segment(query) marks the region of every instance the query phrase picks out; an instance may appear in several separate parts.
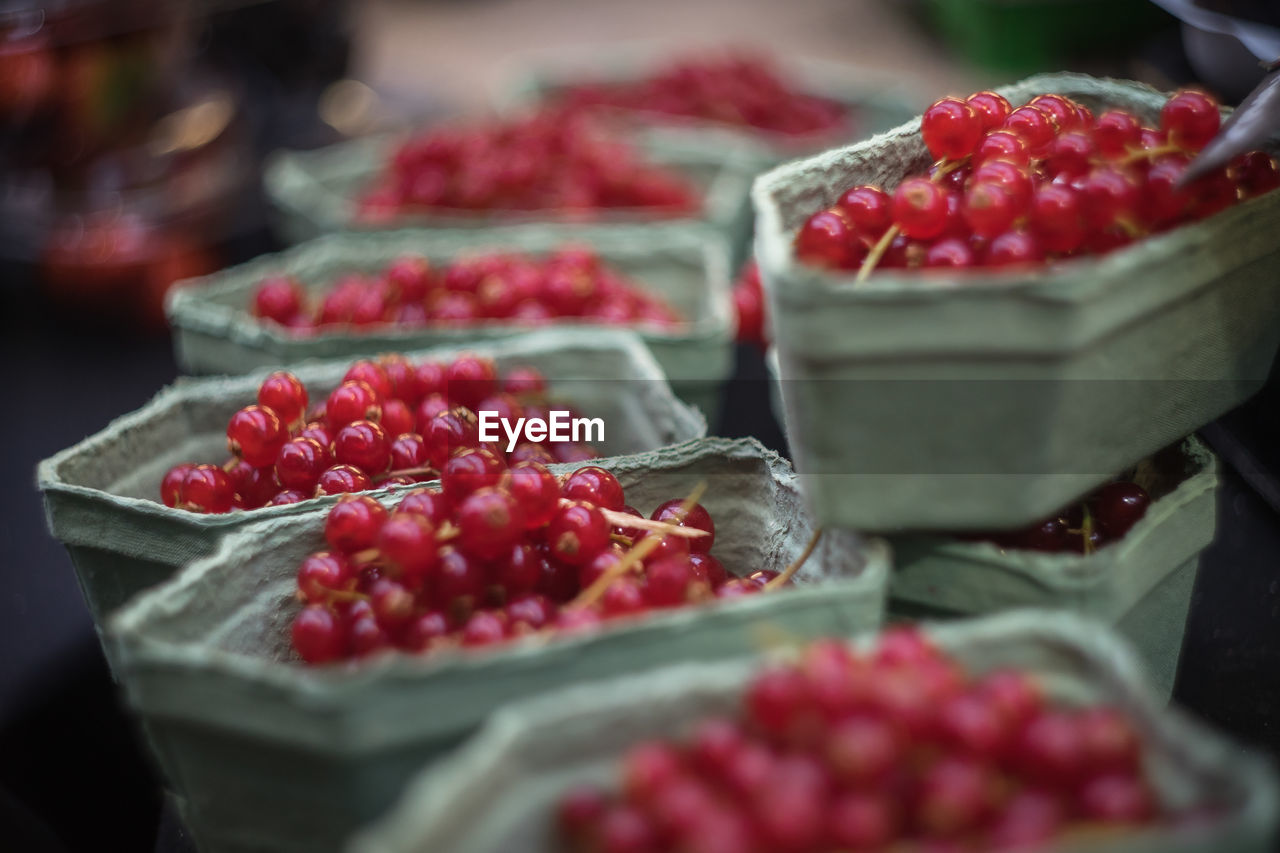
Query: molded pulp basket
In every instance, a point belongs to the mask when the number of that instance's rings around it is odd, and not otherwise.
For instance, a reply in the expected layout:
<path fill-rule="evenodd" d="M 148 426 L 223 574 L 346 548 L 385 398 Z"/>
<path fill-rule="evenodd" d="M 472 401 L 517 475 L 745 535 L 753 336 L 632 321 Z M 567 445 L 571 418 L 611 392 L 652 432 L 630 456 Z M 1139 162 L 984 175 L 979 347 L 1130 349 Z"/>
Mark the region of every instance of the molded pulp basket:
<path fill-rule="evenodd" d="M 598 218 L 586 221 L 572 211 L 505 212 L 494 216 L 464 212 L 408 215 L 386 225 L 355 222 L 352 217 L 359 194 L 378 177 L 387 158 L 403 140 L 404 136 L 380 136 L 353 140 L 313 151 L 281 151 L 269 158 L 264 171 L 265 190 L 278 210 L 285 237 L 296 243 L 328 232 L 385 230 L 410 227 L 457 232 L 537 221 L 545 231 L 572 238 L 584 225 L 616 228 L 629 233 L 640 231 L 675 233 L 697 230 L 715 232 L 740 245 L 746 241 L 750 232 L 749 184 L 756 164 L 747 153 L 728 146 L 710 154 L 703 148 L 674 139 L 642 148 L 648 162 L 681 171 L 703 189 L 703 209 L 693 216 L 657 218 L 639 209 L 598 211 Z"/>
<path fill-rule="evenodd" d="M 141 716 L 163 769 L 185 803 L 185 817 L 202 850 L 336 851 L 354 830 L 389 807 L 412 772 L 461 740 L 500 704 L 574 682 L 649 668 L 679 660 L 716 660 L 741 654 L 773 631 L 804 637 L 873 629 L 881 623 L 890 562 L 885 544 L 846 532 L 825 533 L 790 590 L 666 611 L 593 632 L 545 641 L 533 639 L 504 650 L 442 652 L 431 657 L 391 654 L 357 664 L 310 668 L 298 663 L 289 647 L 289 626 L 299 606 L 295 598 L 297 565 L 306 554 L 323 548 L 323 509 L 253 525 L 225 538 L 216 552 L 168 583 L 135 599 L 112 620 L 111 632 L 127 700 Z M 802 553 L 814 528 L 788 463 L 751 440 L 701 439 L 663 450 L 608 460 L 635 505 L 647 509 L 707 481 L 704 503 L 717 520 L 716 554 L 730 571 L 780 570 Z"/>
<path fill-rule="evenodd" d="M 824 524 L 873 529 L 1011 529 L 1044 517 L 1114 474 L 1199 428 L 1250 397 L 1264 382 L 1280 342 L 1280 290 L 1274 286 L 1280 260 L 1280 193 L 1273 193 L 1108 255 L 1027 271 L 924 275 L 886 270 L 856 286 L 852 274 L 823 271 L 797 262 L 792 251 L 793 234 L 804 219 L 856 183 L 889 185 L 929 165 L 916 121 L 867 142 L 781 167 L 758 179 L 754 193 L 758 214 L 756 248 L 777 347 L 788 439 L 815 511 Z M 1098 109 L 1118 105 L 1154 121 L 1165 96 L 1139 84 L 1059 74 L 1036 77 L 1001 91 L 1017 104 L 1043 92 L 1061 92 Z"/>
<path fill-rule="evenodd" d="M 466 747 L 417 778 L 388 817 L 359 835 L 350 853 L 552 853 L 563 848 L 556 843 L 552 818 L 556 801 L 567 788 L 586 783 L 616 785 L 617 763 L 626 748 L 642 740 L 680 736 L 699 718 L 738 712 L 741 691 L 762 661 L 753 658 L 715 665 L 681 664 L 630 677 L 582 685 L 513 706 L 496 715 Z M 932 630 L 935 640 L 976 674 L 1012 666 L 1033 671 L 1054 698 L 1069 704 L 1106 703 L 1119 707 L 1137 722 L 1146 739 L 1148 772 L 1166 806 L 1203 809 L 1203 816 L 1182 826 L 1159 826 L 1131 833 L 1101 834 L 1046 848 L 1046 853 L 1259 853 L 1270 851 L 1278 820 L 1277 783 L 1271 768 L 1260 758 L 1243 753 L 1238 746 L 1165 705 L 1146 688 L 1129 650 L 1104 627 L 1063 614 L 1026 611 Z"/>
<path fill-rule="evenodd" d="M 1134 647 L 1147 677 L 1158 694 L 1167 698 L 1172 692 L 1201 551 L 1211 543 L 1215 533 L 1218 468 L 1216 457 L 1194 436 L 1178 447 L 1157 455 L 1151 465 L 1141 465 L 1135 475 L 1154 497 L 1151 507 L 1123 539 L 1090 555 L 1058 554 L 1003 549 L 993 543 L 964 541 L 940 535 L 908 535 L 892 537 L 896 560 L 891 585 L 891 614 L 913 617 L 979 616 L 1022 607 L 1070 608 L 1111 625 Z"/>
<path fill-rule="evenodd" d="M 807 59 L 789 59 L 778 63 L 780 74 L 802 92 L 835 101 L 847 108 L 851 117 L 849 125 L 833 134 L 797 137 L 757 129 L 737 127 L 724 123 L 663 114 L 607 110 L 623 122 L 649 129 L 653 140 L 688 138 L 690 146 L 698 146 L 710 156 L 718 156 L 726 147 L 741 148 L 758 170 L 838 142 L 866 138 L 910 120 L 924 105 L 917 93 L 904 86 L 900 75 L 889 77 L 880 72 L 851 65 Z M 551 58 L 531 73 L 522 73 L 498 99 L 498 106 L 520 108 L 531 102 L 559 95 L 572 86 L 587 84 L 614 84 L 636 81 L 666 67 L 668 48 L 658 44 L 650 49 L 637 49 L 633 57 L 612 52 L 605 58 L 596 51 L 587 56 Z"/>
<path fill-rule="evenodd" d="M 158 501 L 160 480 L 170 466 L 187 460 L 220 462 L 227 457 L 225 429 L 231 414 L 254 400 L 265 371 L 242 377 L 182 381 L 160 392 L 148 405 L 111 423 L 106 429 L 41 463 L 37 472 L 51 533 L 67 547 L 96 625 L 136 592 L 165 580 L 189 561 L 212 553 L 221 535 L 262 519 L 276 520 L 325 507 L 339 499 L 331 496 L 291 505 L 208 516 L 168 507 Z M 580 330 L 548 330 L 502 341 L 408 353 L 413 357 L 451 357 L 465 350 L 495 357 L 500 368 L 523 364 L 536 366 L 552 379 L 551 393 L 606 423 L 603 454 L 625 454 L 654 449 L 706 434 L 703 418 L 676 399 L 645 346 L 629 332 L 599 333 Z M 337 385 L 354 358 L 297 365 L 295 372 L 315 398 Z"/>
<path fill-rule="evenodd" d="M 399 256 L 416 253 L 442 265 L 458 256 L 486 251 L 519 251 L 542 255 L 563 244 L 565 234 L 527 226 L 447 234 L 419 231 L 333 235 L 202 278 L 191 280 L 169 292 L 167 311 L 174 333 L 178 360 L 185 370 L 196 373 L 238 373 L 262 366 L 288 364 L 306 358 L 367 355 L 386 351 L 508 337 L 530 328 L 495 322 L 463 328 L 381 329 L 368 334 L 329 332 L 300 338 L 273 323 L 264 323 L 248 314 L 255 287 L 264 276 L 285 273 L 295 276 L 315 294 L 348 271 L 378 271 Z M 696 232 L 660 235 L 637 228 L 627 232 L 588 227 L 568 239 L 594 247 L 604 259 L 647 290 L 665 298 L 689 322 L 676 330 L 640 332 L 679 394 L 712 414 L 718 405 L 721 384 L 732 371 L 732 325 L 727 246 L 721 238 Z M 562 325 L 603 329 L 567 319 Z"/>

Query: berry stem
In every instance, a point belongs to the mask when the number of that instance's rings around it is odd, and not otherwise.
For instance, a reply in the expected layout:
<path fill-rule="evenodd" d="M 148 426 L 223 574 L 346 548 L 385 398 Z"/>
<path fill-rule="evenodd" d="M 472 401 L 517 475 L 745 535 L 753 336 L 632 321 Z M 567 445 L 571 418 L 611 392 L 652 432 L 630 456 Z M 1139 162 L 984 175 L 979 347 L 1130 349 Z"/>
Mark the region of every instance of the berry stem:
<path fill-rule="evenodd" d="M 803 551 L 797 559 L 793 562 L 780 574 L 765 585 L 764 591 L 768 592 L 778 588 L 789 582 L 811 555 L 820 539 L 822 534 L 822 527 L 815 529 Z"/>
<path fill-rule="evenodd" d="M 614 581 L 621 577 L 633 566 L 641 562 L 661 541 L 660 537 L 644 537 L 640 542 L 628 550 L 617 562 L 604 572 L 589 586 L 565 606 L 566 609 L 579 609 L 592 605 Z M 706 482 L 700 482 L 684 500 L 673 517 L 681 522 L 697 503 L 708 488 Z M 620 515 L 629 524 L 637 520 L 634 516 Z"/>
<path fill-rule="evenodd" d="M 392 470 L 386 472 L 373 478 L 374 483 L 380 483 L 397 476 L 420 476 L 434 474 L 438 476 L 438 472 L 430 466 L 423 466 L 423 467 Z"/>
<path fill-rule="evenodd" d="M 667 522 L 651 520 L 628 514 L 598 507 L 600 512 L 610 524 L 615 526 L 639 529 L 687 538 L 696 538 L 708 535 L 707 531 L 695 528 L 684 527 Z M 562 505 L 568 501 L 562 501 Z"/>
<path fill-rule="evenodd" d="M 898 224 L 893 224 L 885 232 L 877 242 L 864 260 L 855 279 L 855 284 L 863 283 L 879 263 L 893 241 L 898 235 L 900 230 Z"/>
<path fill-rule="evenodd" d="M 1148 160 L 1171 153 L 1181 153 L 1184 149 L 1175 144 L 1168 144 L 1149 149 L 1137 148 L 1130 148 L 1128 154 L 1120 159 L 1119 163 L 1125 165 L 1142 160 Z M 1100 160 L 1099 163 L 1105 163 L 1105 160 Z"/>

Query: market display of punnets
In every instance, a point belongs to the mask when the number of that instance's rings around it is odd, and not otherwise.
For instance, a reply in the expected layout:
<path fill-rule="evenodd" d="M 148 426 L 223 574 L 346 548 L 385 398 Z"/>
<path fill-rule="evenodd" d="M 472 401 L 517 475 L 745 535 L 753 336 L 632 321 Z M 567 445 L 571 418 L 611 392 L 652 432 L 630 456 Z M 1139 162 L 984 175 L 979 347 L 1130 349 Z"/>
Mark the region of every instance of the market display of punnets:
<path fill-rule="evenodd" d="M 539 107 L 274 160 L 266 184 L 295 236 L 338 232 L 177 288 L 167 304 L 179 360 L 192 372 L 235 374 L 177 382 L 145 407 L 41 464 L 38 477 L 52 533 L 67 546 L 114 671 L 201 851 L 563 851 L 567 853 L 963 853 L 1036 850 L 1265 852 L 1280 820 L 1276 778 L 1267 765 L 1168 708 L 1200 556 L 1216 533 L 1217 459 L 1193 433 L 1259 388 L 1280 342 L 1280 296 L 1274 290 L 1280 175 L 1270 149 L 1251 152 L 1190 186 L 1178 180 L 1226 114 L 1208 95 L 1062 73 L 933 103 L 919 119 L 864 141 L 783 165 L 755 180 L 756 259 L 743 267 L 746 172 L 841 139 L 872 104 L 791 79 L 762 59 L 730 54 L 596 76 L 546 75 L 525 88 Z M 707 420 L 672 391 L 716 414 L 737 314 L 738 340 L 770 345 L 771 391 L 799 470 L 752 439 L 706 438 Z M 489 434 L 487 423 L 552 423 L 555 411 L 589 430 L 584 436 Z M 938 623 L 883 628 L 884 617 Z"/>

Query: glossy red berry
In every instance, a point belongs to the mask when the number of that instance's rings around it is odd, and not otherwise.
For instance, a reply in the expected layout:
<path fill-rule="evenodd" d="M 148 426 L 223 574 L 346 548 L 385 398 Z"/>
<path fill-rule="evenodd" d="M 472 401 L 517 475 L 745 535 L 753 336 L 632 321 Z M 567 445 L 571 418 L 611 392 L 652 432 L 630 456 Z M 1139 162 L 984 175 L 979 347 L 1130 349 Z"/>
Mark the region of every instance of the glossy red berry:
<path fill-rule="evenodd" d="M 342 427 L 336 432 L 332 448 L 334 460 L 339 464 L 351 465 L 373 475 L 381 474 L 389 468 L 391 457 L 390 442 L 379 424 L 371 421 L 355 421 Z"/>
<path fill-rule="evenodd" d="M 555 477 L 541 464 L 534 462 L 518 462 L 508 469 L 500 481 L 503 488 L 509 492 L 517 503 L 526 529 L 534 529 L 544 526 L 558 510 L 561 488 Z"/>
<path fill-rule="evenodd" d="M 715 541 L 715 524 L 709 512 L 700 504 L 695 504 L 681 521 L 677 521 L 683 501 L 679 499 L 672 499 L 658 506 L 651 515 L 651 520 L 676 524 L 680 526 L 704 531 L 707 535 L 688 539 L 688 548 L 690 552 L 709 553 Z"/>
<path fill-rule="evenodd" d="M 1033 266 L 1043 261 L 1044 257 L 1043 248 L 1035 236 L 1025 231 L 1014 230 L 1000 235 L 991 241 L 984 258 L 985 264 L 990 267 L 1007 267 L 1011 268 Z"/>
<path fill-rule="evenodd" d="M 434 572 L 435 592 L 440 602 L 445 608 L 455 612 L 467 612 L 483 599 L 488 583 L 487 573 L 483 564 L 455 548 L 447 546 L 439 551 L 439 560 Z"/>
<path fill-rule="evenodd" d="M 1084 244 L 1085 233 L 1079 193 L 1069 185 L 1047 184 L 1037 188 L 1032 200 L 1030 219 L 1031 229 L 1047 252 L 1068 253 L 1080 248 Z"/>
<path fill-rule="evenodd" d="M 493 488 L 482 488 L 473 492 L 459 503 L 455 517 L 459 531 L 457 546 L 468 554 L 482 560 L 492 560 L 509 551 L 521 537 L 524 529 L 518 503 L 504 490 Z"/>
<path fill-rule="evenodd" d="M 923 263 L 923 267 L 931 269 L 960 268 L 968 268 L 974 266 L 976 258 L 969 242 L 961 239 L 951 238 L 938 241 L 931 246 L 926 253 Z"/>
<path fill-rule="evenodd" d="M 373 547 L 381 526 L 388 516 L 386 509 L 370 496 L 352 496 L 343 498 L 331 508 L 326 518 L 324 529 L 325 538 L 332 549 L 345 554 L 351 554 Z"/>
<path fill-rule="evenodd" d="M 259 405 L 272 410 L 286 426 L 298 424 L 304 416 L 309 398 L 304 385 L 293 374 L 283 371 L 278 371 L 267 377 L 260 386 L 257 397 Z"/>
<path fill-rule="evenodd" d="M 340 659 L 346 651 L 346 636 L 341 623 L 333 612 L 323 605 L 310 605 L 302 610 L 294 620 L 291 630 L 292 644 L 304 661 L 310 664 L 320 664 Z"/>
<path fill-rule="evenodd" d="M 935 160 L 960 160 L 973 153 L 983 134 L 984 120 L 972 106 L 964 100 L 949 97 L 938 100 L 927 109 L 923 116 L 921 131 L 924 141 Z"/>
<path fill-rule="evenodd" d="M 558 560 L 569 566 L 584 566 L 609 545 L 609 524 L 594 505 L 579 502 L 575 502 L 559 507 L 548 523 L 546 537 L 552 555 Z"/>
<path fill-rule="evenodd" d="M 812 215 L 800 228 L 795 239 L 795 253 L 797 258 L 809 264 L 837 269 L 849 269 L 854 267 L 860 258 L 855 246 L 855 239 L 851 228 L 843 216 L 833 210 L 822 210 Z"/>
<path fill-rule="evenodd" d="M 893 219 L 907 237 L 922 240 L 929 240 L 941 234 L 947 225 L 947 192 L 927 178 L 909 178 L 899 185 L 893 197 Z"/>
<path fill-rule="evenodd" d="M 1160 129 L 1165 132 L 1171 142 L 1189 151 L 1199 151 L 1216 135 L 1220 127 L 1221 119 L 1218 103 L 1206 93 L 1195 90 L 1184 90 L 1177 93 L 1166 102 L 1162 109 L 1160 117 Z"/>
<path fill-rule="evenodd" d="M 160 491 L 162 501 L 166 506 L 175 507 L 181 503 L 181 487 L 188 474 L 196 467 L 196 463 L 182 463 L 169 469 L 162 480 Z"/>
<path fill-rule="evenodd" d="M 1000 127 L 1012 112 L 1012 106 L 1004 96 L 991 91 L 982 91 L 969 96 L 966 100 L 967 104 L 973 109 L 981 123 L 983 131 L 990 131 Z"/>
<path fill-rule="evenodd" d="M 312 438 L 293 438 L 282 447 L 275 461 L 275 475 L 282 487 L 309 493 L 314 490 L 321 473 L 332 464 L 332 458 L 327 448 L 322 446 Z"/>
<path fill-rule="evenodd" d="M 234 484 L 230 477 L 223 469 L 213 465 L 201 464 L 190 469 L 184 478 L 179 493 L 179 506 L 189 510 L 202 513 L 218 514 L 232 510 L 235 494 Z"/>
<path fill-rule="evenodd" d="M 968 189 L 964 197 L 962 210 L 965 221 L 975 234 L 986 239 L 994 238 L 1009 229 L 1019 214 L 1013 194 L 1002 184 L 991 182 L 976 182 Z"/>
<path fill-rule="evenodd" d="M 503 476 L 504 466 L 501 460 L 489 450 L 481 448 L 459 450 L 441 467 L 441 483 L 446 498 L 456 505 L 472 493 L 482 488 L 496 486 Z"/>
<path fill-rule="evenodd" d="M 462 355 L 449 364 L 444 371 L 448 397 L 455 403 L 475 410 L 481 401 L 495 392 L 497 386 L 496 369 L 492 360 L 476 356 Z"/>
<path fill-rule="evenodd" d="M 349 493 L 364 491 L 373 488 L 373 483 L 365 472 L 350 465 L 336 464 L 322 472 L 317 482 L 315 496 Z"/>
<path fill-rule="evenodd" d="M 225 468 L 233 484 L 234 492 L 233 506 L 238 509 L 252 510 L 264 506 L 279 490 L 273 467 L 255 467 L 242 459 L 236 461 L 229 468 Z"/>
<path fill-rule="evenodd" d="M 567 477 L 561 491 L 564 497 L 571 500 L 582 501 L 593 504 L 603 509 L 619 511 L 626 505 L 622 486 L 613 474 L 606 470 L 597 466 L 588 466 L 577 470 Z"/>
<path fill-rule="evenodd" d="M 1030 164 L 1031 156 L 1029 146 L 1022 136 L 1010 130 L 999 130 L 985 135 L 974 155 L 974 163 L 979 164 L 992 160 L 1002 160 L 1024 166 Z"/>
<path fill-rule="evenodd" d="M 255 291 L 252 311 L 255 316 L 271 320 L 283 325 L 289 324 L 303 309 L 305 293 L 300 285 L 293 279 L 287 276 L 275 276 L 261 280 Z"/>
<path fill-rule="evenodd" d="M 1011 112 L 1002 127 L 1021 136 L 1027 144 L 1032 155 L 1036 157 L 1042 156 L 1048 149 L 1054 138 L 1057 128 L 1051 115 L 1038 107 L 1024 106 Z"/>
<path fill-rule="evenodd" d="M 251 405 L 236 412 L 230 420 L 227 429 L 228 448 L 233 455 L 246 461 L 255 468 L 273 465 L 280 448 L 290 439 L 287 427 L 273 410 L 257 405 Z"/>
<path fill-rule="evenodd" d="M 852 188 L 844 193 L 836 203 L 835 208 L 853 228 L 856 233 L 877 239 L 892 223 L 892 198 L 881 188 L 868 185 L 860 185 Z"/>
<path fill-rule="evenodd" d="M 1110 110 L 1098 116 L 1093 130 L 1092 137 L 1098 153 L 1107 158 L 1114 159 L 1123 157 L 1140 144 L 1141 126 L 1137 119 L 1131 114 L 1120 110 Z"/>
<path fill-rule="evenodd" d="M 377 531 L 376 544 L 383 558 L 396 568 L 405 582 L 414 585 L 420 583 L 438 563 L 436 528 L 425 516 L 417 513 L 399 510 L 390 515 Z"/>
<path fill-rule="evenodd" d="M 1150 496 L 1143 488 L 1132 482 L 1114 482 L 1101 487 L 1089 497 L 1088 503 L 1092 511 L 1094 523 L 1107 540 L 1116 540 L 1123 537 L 1146 513 L 1151 503 Z"/>
<path fill-rule="evenodd" d="M 665 559 L 646 565 L 644 592 L 646 602 L 653 607 L 671 607 L 683 604 L 687 600 L 690 583 L 694 580 L 692 568 L 687 557 L 683 558 L 676 557 Z"/>
<path fill-rule="evenodd" d="M 358 420 L 378 421 L 381 417 L 382 411 L 381 401 L 377 394 L 367 383 L 360 381 L 350 381 L 343 383 L 328 396 L 325 405 L 325 416 L 326 426 L 334 433 L 343 426 Z"/>

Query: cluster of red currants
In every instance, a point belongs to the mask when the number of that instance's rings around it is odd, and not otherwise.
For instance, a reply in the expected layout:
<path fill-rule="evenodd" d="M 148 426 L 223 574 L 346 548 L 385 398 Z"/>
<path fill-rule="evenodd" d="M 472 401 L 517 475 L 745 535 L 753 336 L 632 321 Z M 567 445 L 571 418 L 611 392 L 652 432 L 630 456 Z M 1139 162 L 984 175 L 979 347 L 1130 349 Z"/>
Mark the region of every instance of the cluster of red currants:
<path fill-rule="evenodd" d="M 712 121 L 795 137 L 830 135 L 849 129 L 847 110 L 838 102 L 804 93 L 791 87 L 768 57 L 749 53 L 727 53 L 722 56 L 694 57 L 680 60 L 646 78 L 632 82 L 612 84 L 585 84 L 572 86 L 561 96 L 561 102 L 574 111 L 603 107 Z"/>
<path fill-rule="evenodd" d="M 736 319 L 736 339 L 742 343 L 750 343 L 764 347 L 768 342 L 766 335 L 766 304 L 758 267 L 754 260 L 750 260 L 744 265 L 733 287 L 732 294 Z"/>
<path fill-rule="evenodd" d="M 299 596 L 306 604 L 292 625 L 292 644 L 303 660 L 314 665 L 394 648 L 419 653 L 446 648 L 488 646 L 539 631 L 568 632 L 592 629 L 603 621 L 712 598 L 750 594 L 762 590 L 775 573 L 761 571 L 747 578 L 731 578 L 710 551 L 715 539 L 715 523 L 702 505 L 675 499 L 659 505 L 648 520 L 626 504 L 622 485 L 610 472 L 595 466 L 581 468 L 559 480 L 538 462 L 519 462 L 505 469 L 487 449 L 458 452 L 443 465 L 440 487 L 411 490 L 391 512 L 369 496 L 344 497 L 328 514 L 323 532 L 330 550 L 308 556 L 298 570 Z"/>
<path fill-rule="evenodd" d="M 1203 92 L 1184 89 L 1164 104 L 1157 127 L 1144 127 L 1137 117 L 1123 110 L 1109 110 L 1095 117 L 1088 107 L 1057 94 L 1043 94 L 1016 109 L 998 93 L 980 92 L 965 99 L 947 97 L 936 102 L 923 114 L 922 139 L 936 162 L 927 175 L 906 177 L 892 193 L 871 185 L 852 186 L 834 205 L 809 217 L 795 237 L 795 256 L 810 264 L 869 274 L 875 268 L 952 268 L 1028 266 L 1075 256 L 1104 254 L 1146 236 L 1203 218 L 1280 186 L 1280 171 L 1269 154 L 1257 150 L 1184 187 L 1178 184 L 1192 157 L 1212 139 L 1220 127 L 1219 104 Z"/>
<path fill-rule="evenodd" d="M 274 321 L 300 336 L 339 328 L 345 331 L 384 327 L 419 328 L 433 325 L 454 327 L 494 321 L 527 325 L 543 325 L 564 317 L 611 325 L 640 325 L 668 329 L 681 323 L 680 315 L 661 297 L 646 291 L 586 248 L 566 247 L 543 258 L 511 253 L 493 253 L 461 258 L 438 270 L 425 259 L 417 255 L 398 258 L 377 274 L 351 273 L 337 280 L 322 296 L 318 305 L 309 305 L 305 287 L 287 274 L 265 278 L 255 288 L 251 310 L 254 316 Z"/>
<path fill-rule="evenodd" d="M 432 479 L 462 450 L 483 449 L 482 458 L 500 469 L 510 462 L 581 462 L 599 455 L 589 446 L 571 442 L 521 442 L 507 455 L 497 446 L 480 442 L 477 411 L 491 411 L 512 422 L 521 417 L 548 419 L 546 379 L 533 367 L 515 367 L 500 377 L 491 359 L 466 354 L 448 363 L 427 360 L 416 364 L 401 355 L 389 355 L 356 362 L 321 406 L 307 414 L 308 394 L 302 383 L 289 372 L 273 372 L 260 386 L 256 403 L 237 411 L 228 422 L 227 441 L 232 457 L 225 465 L 183 463 L 168 470 L 159 488 L 165 505 L 206 514 L 295 503 L 317 496 L 364 491 L 384 485 L 404 485 Z"/>
<path fill-rule="evenodd" d="M 876 648 L 862 655 L 837 640 L 810 644 L 796 664 L 763 670 L 745 689 L 740 716 L 703 720 L 683 741 L 655 740 L 636 745 L 623 756 L 617 794 L 590 787 L 571 790 L 559 800 L 557 822 L 568 849 L 593 853 L 647 853 L 665 850 L 764 853 L 771 851 L 1006 851 L 1039 849 L 1049 841 L 1125 831 L 1159 820 L 1160 808 L 1143 770 L 1143 745 L 1135 726 L 1122 711 L 1102 705 L 1073 709 L 1052 705 L 1035 678 L 1015 669 L 972 675 L 913 628 L 888 630 Z"/>
<path fill-rule="evenodd" d="M 355 214 L 358 221 L 382 224 L 403 215 L 417 213 L 516 214 L 540 211 L 583 219 L 595 218 L 600 210 L 636 209 L 661 218 L 695 214 L 701 206 L 699 188 L 680 172 L 652 163 L 629 145 L 600 132 L 588 118 L 550 108 L 521 119 L 454 126 L 431 130 L 404 143 L 395 151 L 376 184 L 360 198 Z"/>
<path fill-rule="evenodd" d="M 992 542 L 1002 547 L 1047 552 L 1071 552 L 1079 554 L 1091 554 L 1103 547 L 1123 538 L 1146 513 L 1151 503 L 1150 495 L 1138 484 L 1127 481 L 1117 481 L 1102 486 L 1079 502 L 1042 521 L 1019 530 L 970 534 L 965 534 L 963 538 Z"/>

